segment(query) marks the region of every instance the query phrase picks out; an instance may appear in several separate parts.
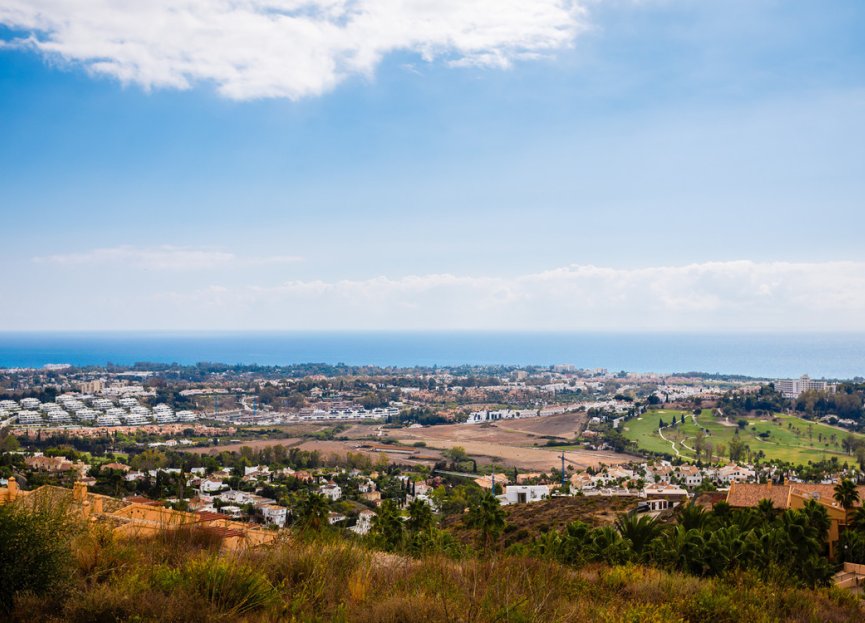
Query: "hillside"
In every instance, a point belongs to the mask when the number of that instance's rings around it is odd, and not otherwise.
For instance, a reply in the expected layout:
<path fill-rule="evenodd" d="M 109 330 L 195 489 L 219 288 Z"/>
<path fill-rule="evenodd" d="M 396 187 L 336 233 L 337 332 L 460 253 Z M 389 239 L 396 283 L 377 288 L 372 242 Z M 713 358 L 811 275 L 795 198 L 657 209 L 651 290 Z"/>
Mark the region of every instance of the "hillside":
<path fill-rule="evenodd" d="M 533 537 L 551 530 L 560 530 L 573 521 L 581 521 L 593 527 L 599 527 L 613 524 L 619 515 L 635 507 L 640 498 L 624 497 L 579 496 L 555 498 L 529 504 L 512 505 L 504 507 L 507 525 L 500 539 L 500 544 L 506 547 L 518 543 L 526 543 Z M 476 539 L 476 532 L 465 527 L 461 516 L 455 516 L 447 519 L 445 523 L 446 528 L 465 543 Z"/>
<path fill-rule="evenodd" d="M 99 621 L 203 623 L 212 621 L 387 622 L 545 623 L 558 621 L 669 623 L 682 622 L 767 623 L 776 621 L 858 623 L 865 614 L 857 598 L 838 590 L 785 588 L 766 584 L 744 572 L 722 579 L 704 579 L 638 566 L 610 566 L 596 563 L 576 569 L 543 559 L 497 555 L 456 560 L 434 555 L 418 559 L 372 551 L 358 544 L 335 537 L 289 538 L 270 547 L 233 554 L 219 553 L 217 541 L 191 532 L 168 534 L 160 538 L 141 541 L 117 541 L 97 531 L 67 541 L 55 541 L 57 553 L 67 546 L 71 555 L 59 562 L 68 565 L 68 575 L 54 584 L 51 591 L 37 598 L 21 593 L 4 619 L 15 622 L 88 623 Z"/>

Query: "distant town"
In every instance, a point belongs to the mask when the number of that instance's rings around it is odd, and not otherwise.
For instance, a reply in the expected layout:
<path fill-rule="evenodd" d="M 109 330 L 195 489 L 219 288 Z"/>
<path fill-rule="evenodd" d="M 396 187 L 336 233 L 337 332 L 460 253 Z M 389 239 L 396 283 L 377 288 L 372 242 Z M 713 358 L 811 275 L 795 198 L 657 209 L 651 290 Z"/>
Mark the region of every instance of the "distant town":
<path fill-rule="evenodd" d="M 167 526 L 200 525 L 223 531 L 228 549 L 258 547 L 278 540 L 281 530 L 312 526 L 395 549 L 421 515 L 459 542 L 495 538 L 503 548 L 533 547 L 542 534 L 578 520 L 600 531 L 622 516 L 645 517 L 659 525 L 681 520 L 683 509 L 701 508 L 701 513 L 771 509 L 771 513 L 797 512 L 818 505 L 826 515 L 823 581 L 859 592 L 865 577 L 865 540 L 855 528 L 865 489 L 865 382 L 861 379 L 759 379 L 698 373 L 642 374 L 560 365 L 548 367 L 480 367 L 391 369 L 314 364 L 284 367 L 142 364 L 85 369 L 62 365 L 0 371 L 0 504 L 71 504 L 82 517 L 109 522 L 125 537 L 149 539 Z M 494 501 L 505 522 L 519 522 L 519 531 L 491 530 L 468 520 L 489 499 Z M 853 493 L 839 498 L 841 483 Z"/>

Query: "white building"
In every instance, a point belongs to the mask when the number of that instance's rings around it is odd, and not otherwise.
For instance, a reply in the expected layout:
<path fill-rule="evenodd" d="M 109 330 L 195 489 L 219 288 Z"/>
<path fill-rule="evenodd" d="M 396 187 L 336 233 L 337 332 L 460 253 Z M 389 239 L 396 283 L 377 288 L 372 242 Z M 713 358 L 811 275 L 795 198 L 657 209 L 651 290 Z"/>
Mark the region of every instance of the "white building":
<path fill-rule="evenodd" d="M 542 500 L 548 498 L 550 493 L 548 485 L 510 485 L 505 487 L 504 495 L 498 497 L 505 497 L 504 504 L 513 504 L 533 502 Z"/>
<path fill-rule="evenodd" d="M 42 416 L 38 412 L 29 410 L 23 410 L 18 412 L 18 423 L 25 425 L 38 425 L 43 423 Z"/>
<path fill-rule="evenodd" d="M 372 510 L 364 510 L 359 513 L 356 524 L 348 529 L 360 535 L 365 535 L 372 529 L 372 520 L 376 515 Z"/>
<path fill-rule="evenodd" d="M 342 494 L 341 489 L 337 484 L 333 483 L 330 483 L 319 487 L 318 492 L 332 501 L 336 501 L 340 499 Z"/>
<path fill-rule="evenodd" d="M 701 471 L 697 467 L 690 465 L 682 465 L 677 468 L 676 473 L 677 477 L 682 481 L 685 486 L 690 487 L 697 487 L 701 485 L 703 481 L 703 476 Z"/>
<path fill-rule="evenodd" d="M 200 489 L 201 493 L 213 493 L 221 491 L 222 489 L 226 487 L 221 480 L 211 479 L 206 479 L 201 482 Z"/>
<path fill-rule="evenodd" d="M 279 527 L 284 527 L 286 523 L 288 510 L 286 507 L 273 504 L 267 504 L 259 507 L 262 513 L 265 523 L 275 525 Z"/>
<path fill-rule="evenodd" d="M 778 391 L 786 398 L 797 398 L 804 392 L 814 390 L 819 391 L 834 392 L 836 389 L 836 384 L 818 380 L 812 380 L 808 375 L 804 375 L 797 379 L 779 379 L 774 382 L 775 388 Z"/>
<path fill-rule="evenodd" d="M 746 482 L 754 480 L 756 475 L 754 470 L 749 468 L 733 464 L 731 465 L 726 465 L 718 469 L 716 479 L 723 484 L 728 484 L 732 482 Z"/>

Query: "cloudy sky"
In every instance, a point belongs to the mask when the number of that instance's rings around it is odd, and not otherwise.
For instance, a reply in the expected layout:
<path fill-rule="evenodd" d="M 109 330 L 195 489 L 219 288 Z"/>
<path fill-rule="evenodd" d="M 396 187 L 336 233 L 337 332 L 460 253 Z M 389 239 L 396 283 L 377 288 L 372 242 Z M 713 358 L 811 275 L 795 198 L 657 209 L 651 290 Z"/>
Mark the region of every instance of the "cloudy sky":
<path fill-rule="evenodd" d="M 0 0 L 0 330 L 217 329 L 865 330 L 865 3 L 857 0 L 100 0 Z"/>

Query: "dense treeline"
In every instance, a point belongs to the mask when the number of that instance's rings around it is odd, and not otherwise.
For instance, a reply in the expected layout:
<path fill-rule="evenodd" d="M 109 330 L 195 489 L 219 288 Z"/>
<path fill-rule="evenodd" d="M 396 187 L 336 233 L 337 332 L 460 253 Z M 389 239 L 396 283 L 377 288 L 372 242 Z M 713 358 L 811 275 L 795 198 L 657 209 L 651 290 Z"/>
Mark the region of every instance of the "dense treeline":
<path fill-rule="evenodd" d="M 795 410 L 811 416 L 822 417 L 828 415 L 834 415 L 840 418 L 862 421 L 863 417 L 863 402 L 865 402 L 865 384 L 840 384 L 834 392 L 826 392 L 813 390 L 802 393 L 795 402 Z"/>
<path fill-rule="evenodd" d="M 743 392 L 735 391 L 727 392 L 719 401 L 718 406 L 728 415 L 734 415 L 755 412 L 762 412 L 769 413 L 786 411 L 789 407 L 789 401 L 779 392 L 775 388 L 773 384 L 762 385 L 757 392 Z"/>
<path fill-rule="evenodd" d="M 738 415 L 752 412 L 763 413 L 782 412 L 792 409 L 808 417 L 819 418 L 826 416 L 835 416 L 840 419 L 850 419 L 861 423 L 865 418 L 865 383 L 840 383 L 834 392 L 813 390 L 805 391 L 795 400 L 786 398 L 770 384 L 762 386 L 757 392 L 746 392 L 732 391 L 725 394 L 717 404 L 727 415 Z"/>
<path fill-rule="evenodd" d="M 776 511 L 767 500 L 756 508 L 735 510 L 721 502 L 709 513 L 699 506 L 689 505 L 681 508 L 676 525 L 664 526 L 647 516 L 627 515 L 620 517 L 614 527 L 592 528 L 580 522 L 573 523 L 561 532 L 547 532 L 528 547 L 528 553 L 552 558 L 561 562 L 578 566 L 593 562 L 620 564 L 631 562 L 654 565 L 666 569 L 705 577 L 720 576 L 739 571 L 750 571 L 768 581 L 787 582 L 810 586 L 825 585 L 834 571 L 828 559 L 825 538 L 829 523 L 825 508 L 812 500 L 803 510 Z"/>

